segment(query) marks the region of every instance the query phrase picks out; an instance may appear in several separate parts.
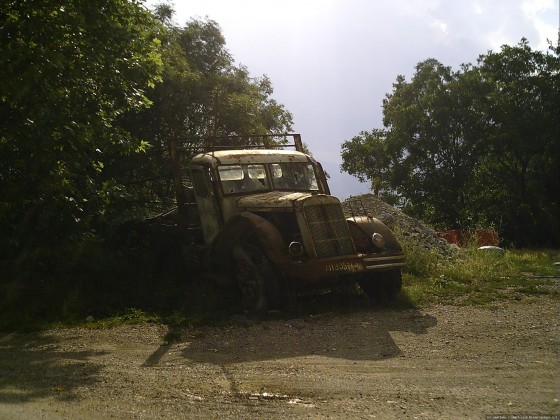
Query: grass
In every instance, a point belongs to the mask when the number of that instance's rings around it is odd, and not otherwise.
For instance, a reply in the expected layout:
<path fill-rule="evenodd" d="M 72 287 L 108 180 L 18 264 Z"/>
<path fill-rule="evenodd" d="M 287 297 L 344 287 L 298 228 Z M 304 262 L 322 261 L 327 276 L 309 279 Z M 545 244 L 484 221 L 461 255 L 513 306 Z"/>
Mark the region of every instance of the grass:
<path fill-rule="evenodd" d="M 502 253 L 478 250 L 476 245 L 471 245 L 458 251 L 455 256 L 443 257 L 423 247 L 419 244 L 409 241 L 404 244 L 408 264 L 403 273 L 404 293 L 411 305 L 420 306 L 430 303 L 438 303 L 468 305 L 488 304 L 499 301 L 510 300 L 521 300 L 539 295 L 546 295 L 556 298 L 560 297 L 559 288 L 559 269 L 552 264 L 560 259 L 560 250 L 506 250 Z"/>
<path fill-rule="evenodd" d="M 148 313 L 140 309 L 134 308 L 126 308 L 123 312 L 109 317 L 105 317 L 98 320 L 91 318 L 86 320 L 85 324 L 79 323 L 83 326 L 90 328 L 109 328 L 120 325 L 133 325 L 151 323 L 163 323 L 164 320 L 160 314 Z"/>

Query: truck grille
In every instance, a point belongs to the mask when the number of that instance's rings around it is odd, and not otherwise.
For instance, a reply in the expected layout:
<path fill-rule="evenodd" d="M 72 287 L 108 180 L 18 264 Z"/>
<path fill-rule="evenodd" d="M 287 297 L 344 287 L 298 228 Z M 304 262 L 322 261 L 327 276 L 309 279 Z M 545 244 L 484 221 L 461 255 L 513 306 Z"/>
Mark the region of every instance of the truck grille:
<path fill-rule="evenodd" d="M 313 242 L 316 257 L 328 257 L 353 254 L 355 251 L 346 220 L 345 219 L 340 205 L 336 203 L 313 206 L 307 206 L 304 211 L 306 220 Z"/>

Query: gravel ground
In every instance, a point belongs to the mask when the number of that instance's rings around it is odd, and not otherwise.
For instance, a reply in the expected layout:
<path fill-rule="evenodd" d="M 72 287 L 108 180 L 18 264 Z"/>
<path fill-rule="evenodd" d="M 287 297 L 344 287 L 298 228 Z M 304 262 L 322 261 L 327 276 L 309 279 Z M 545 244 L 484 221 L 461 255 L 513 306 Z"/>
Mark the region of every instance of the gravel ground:
<path fill-rule="evenodd" d="M 418 310 L 401 311 L 374 309 L 342 314 L 327 313 L 299 318 L 254 322 L 240 318 L 225 327 L 193 327 L 172 331 L 161 325 L 122 326 L 103 330 L 72 328 L 37 333 L 0 335 L 0 419 L 113 418 L 147 419 L 160 418 L 322 418 L 433 419 L 484 418 L 492 414 L 559 414 L 559 302 L 543 296 L 489 307 L 433 306 Z M 165 336 L 177 339 L 170 344 L 163 341 Z"/>

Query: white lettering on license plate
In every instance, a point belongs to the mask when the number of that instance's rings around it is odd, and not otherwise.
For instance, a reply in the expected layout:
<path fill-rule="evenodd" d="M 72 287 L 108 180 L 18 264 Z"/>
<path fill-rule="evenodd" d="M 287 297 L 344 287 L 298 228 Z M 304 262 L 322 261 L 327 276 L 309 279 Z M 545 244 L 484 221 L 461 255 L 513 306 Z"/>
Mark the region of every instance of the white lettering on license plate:
<path fill-rule="evenodd" d="M 359 263 L 355 262 L 338 262 L 340 263 L 335 263 L 327 264 L 325 268 L 326 272 L 339 272 L 337 271 L 354 272 L 363 271 L 363 265 Z"/>

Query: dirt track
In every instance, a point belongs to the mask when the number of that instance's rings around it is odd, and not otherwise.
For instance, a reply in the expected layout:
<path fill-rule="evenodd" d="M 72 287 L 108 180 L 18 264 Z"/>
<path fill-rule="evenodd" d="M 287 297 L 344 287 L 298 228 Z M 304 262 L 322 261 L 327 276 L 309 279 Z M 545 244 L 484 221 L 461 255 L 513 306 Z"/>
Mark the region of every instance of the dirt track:
<path fill-rule="evenodd" d="M 374 309 L 347 314 L 325 314 L 302 318 L 251 323 L 239 320 L 228 327 L 200 327 L 171 332 L 177 341 L 162 346 L 168 328 L 158 325 L 126 326 L 105 330 L 70 329 L 37 333 L 0 336 L 0 418 L 239 418 L 408 418 L 429 419 L 484 418 L 489 414 L 560 414 L 558 301 L 542 297 L 530 303 L 526 301 L 500 304 L 493 308 L 436 306 L 420 310 L 395 311 Z"/>

